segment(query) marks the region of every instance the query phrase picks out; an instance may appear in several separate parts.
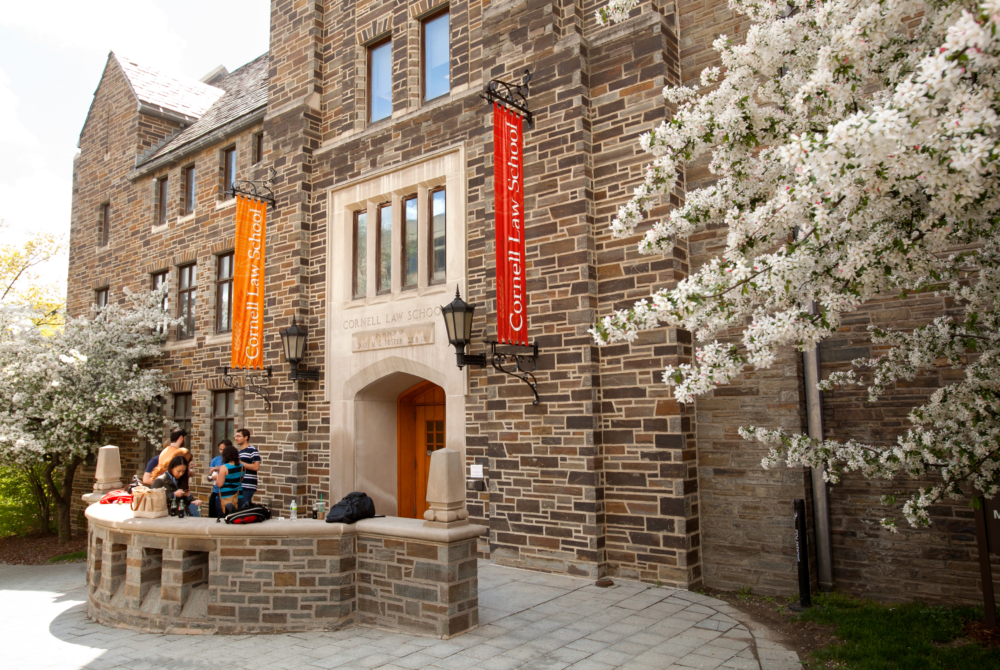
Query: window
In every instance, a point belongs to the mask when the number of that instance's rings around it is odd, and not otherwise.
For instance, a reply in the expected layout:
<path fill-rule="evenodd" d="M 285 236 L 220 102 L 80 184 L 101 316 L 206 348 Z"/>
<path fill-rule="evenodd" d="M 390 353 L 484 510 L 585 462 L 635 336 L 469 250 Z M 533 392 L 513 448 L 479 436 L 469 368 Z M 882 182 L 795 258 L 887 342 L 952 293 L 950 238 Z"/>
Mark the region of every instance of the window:
<path fill-rule="evenodd" d="M 168 271 L 161 271 L 151 274 L 151 285 L 153 290 L 157 290 L 167 285 L 168 277 Z M 164 310 L 168 310 L 168 299 L 165 294 L 161 305 Z"/>
<path fill-rule="evenodd" d="M 175 393 L 173 396 L 174 401 L 173 416 L 173 420 L 179 428 L 186 430 L 189 436 L 192 431 L 192 420 L 193 416 L 192 409 L 192 393 Z M 188 446 L 190 446 L 190 436 L 189 439 Z"/>
<path fill-rule="evenodd" d="M 213 439 L 211 452 L 214 456 L 217 452 L 217 444 L 224 439 L 232 439 L 235 432 L 235 390 L 225 390 L 223 391 L 215 391 L 213 395 L 213 428 L 212 435 Z"/>
<path fill-rule="evenodd" d="M 429 284 L 445 283 L 446 278 L 446 192 L 444 187 L 429 192 L 430 208 L 430 235 Z"/>
<path fill-rule="evenodd" d="M 179 331 L 179 339 L 185 339 L 194 337 L 195 329 L 195 317 L 197 281 L 197 266 L 192 264 L 179 267 L 178 298 L 178 317 L 183 319 Z"/>
<path fill-rule="evenodd" d="M 168 177 L 162 177 L 156 181 L 157 189 L 157 204 L 156 225 L 162 225 L 167 222 L 168 202 Z"/>
<path fill-rule="evenodd" d="M 264 141 L 263 143 L 264 135 L 262 131 L 254 136 L 254 158 L 253 163 L 256 164 L 260 163 L 263 159 L 264 147 Z"/>
<path fill-rule="evenodd" d="M 423 21 L 422 26 L 423 34 L 422 47 L 422 64 L 423 68 L 422 79 L 425 102 L 450 93 L 450 45 L 449 14 L 447 10 Z"/>
<path fill-rule="evenodd" d="M 196 176 L 195 165 L 185 167 L 184 172 L 184 200 L 183 209 L 184 215 L 194 214 L 196 201 L 195 199 L 196 189 Z"/>
<path fill-rule="evenodd" d="M 392 41 L 388 38 L 384 41 L 368 48 L 369 122 L 375 122 L 391 115 L 392 109 L 391 74 L 392 64 Z"/>
<path fill-rule="evenodd" d="M 223 169 L 224 175 L 222 199 L 227 199 L 231 197 L 236 197 L 232 193 L 236 171 L 236 149 L 233 147 L 224 151 L 223 156 Z"/>
<path fill-rule="evenodd" d="M 100 206 L 99 215 L 99 219 L 98 242 L 99 246 L 105 246 L 109 243 L 110 229 L 110 203 L 104 203 Z"/>
<path fill-rule="evenodd" d="M 232 330 L 232 304 L 233 286 L 234 252 L 218 256 L 218 264 L 216 298 L 216 332 L 228 332 Z"/>
<path fill-rule="evenodd" d="M 109 288 L 106 287 L 95 290 L 95 303 L 98 309 L 100 310 L 106 307 L 109 301 Z"/>
<path fill-rule="evenodd" d="M 401 235 L 403 268 L 402 289 L 408 289 L 416 288 L 418 280 L 418 200 L 416 195 L 403 200 L 403 218 Z"/>
<path fill-rule="evenodd" d="M 366 297 L 367 291 L 367 210 L 361 210 L 354 213 L 353 248 L 353 283 L 352 294 L 354 298 Z"/>
<path fill-rule="evenodd" d="M 378 278 L 377 293 L 383 293 L 391 292 L 392 287 L 391 278 L 392 223 L 392 206 L 389 202 L 378 206 L 378 225 L 377 262 Z"/>

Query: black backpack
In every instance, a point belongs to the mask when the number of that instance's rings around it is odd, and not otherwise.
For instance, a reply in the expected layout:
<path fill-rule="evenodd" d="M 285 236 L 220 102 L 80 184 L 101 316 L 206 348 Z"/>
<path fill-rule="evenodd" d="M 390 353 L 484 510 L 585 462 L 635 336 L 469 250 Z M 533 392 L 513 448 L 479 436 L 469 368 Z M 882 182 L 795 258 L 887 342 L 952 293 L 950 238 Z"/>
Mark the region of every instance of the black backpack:
<path fill-rule="evenodd" d="M 217 523 L 223 521 L 228 524 L 236 524 L 243 525 L 262 522 L 271 519 L 271 514 L 268 508 L 262 505 L 256 504 L 251 504 L 237 511 L 232 512 L 217 519 Z"/>
<path fill-rule="evenodd" d="M 351 492 L 339 502 L 332 506 L 326 518 L 326 523 L 341 523 L 352 524 L 359 520 L 376 517 L 373 500 L 363 492 Z"/>

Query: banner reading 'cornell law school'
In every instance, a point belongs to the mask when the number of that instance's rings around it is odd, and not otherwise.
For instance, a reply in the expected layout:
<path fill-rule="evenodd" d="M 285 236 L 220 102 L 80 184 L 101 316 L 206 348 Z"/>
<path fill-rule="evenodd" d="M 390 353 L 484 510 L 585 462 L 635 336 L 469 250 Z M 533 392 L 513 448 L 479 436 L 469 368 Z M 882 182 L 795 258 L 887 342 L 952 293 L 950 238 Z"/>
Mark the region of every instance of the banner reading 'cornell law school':
<path fill-rule="evenodd" d="M 525 262 L 522 118 L 499 104 L 494 102 L 494 176 L 495 212 L 498 342 L 528 346 L 527 297 L 525 289 Z"/>
<path fill-rule="evenodd" d="M 232 308 L 232 339 L 231 368 L 263 368 L 264 263 L 265 238 L 267 203 L 238 195 L 237 199 Z"/>

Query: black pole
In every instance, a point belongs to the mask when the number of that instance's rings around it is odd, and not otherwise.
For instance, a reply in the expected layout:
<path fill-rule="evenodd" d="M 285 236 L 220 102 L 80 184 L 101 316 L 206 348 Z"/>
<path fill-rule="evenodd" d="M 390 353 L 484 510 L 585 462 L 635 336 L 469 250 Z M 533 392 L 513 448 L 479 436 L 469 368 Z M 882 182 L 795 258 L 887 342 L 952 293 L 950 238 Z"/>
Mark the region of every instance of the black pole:
<path fill-rule="evenodd" d="M 986 517 L 987 513 L 985 498 L 979 496 L 979 505 L 975 512 L 978 551 L 981 574 L 983 599 L 987 628 L 997 628 L 996 605 L 994 592 L 990 559 L 990 552 L 993 548 L 989 546 L 989 540 Z"/>
<path fill-rule="evenodd" d="M 800 607 L 807 608 L 811 606 L 811 596 L 806 519 L 805 499 L 794 499 L 794 515 L 796 535 L 796 549 L 799 585 Z"/>

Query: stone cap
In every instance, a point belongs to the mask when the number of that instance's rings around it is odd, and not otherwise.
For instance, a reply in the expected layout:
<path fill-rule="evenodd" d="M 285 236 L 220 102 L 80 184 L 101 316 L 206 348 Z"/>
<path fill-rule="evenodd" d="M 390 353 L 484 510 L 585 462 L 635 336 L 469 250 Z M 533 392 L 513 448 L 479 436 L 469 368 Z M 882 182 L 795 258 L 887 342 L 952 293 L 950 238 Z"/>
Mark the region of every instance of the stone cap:
<path fill-rule="evenodd" d="M 190 517 L 134 518 L 129 505 L 103 504 L 96 503 L 89 506 L 85 513 L 89 521 L 96 526 L 112 529 L 119 532 L 151 535 L 206 538 L 258 537 L 309 537 L 332 538 L 359 534 L 417 540 L 446 544 L 484 535 L 489 531 L 485 526 L 467 525 L 455 528 L 425 528 L 422 520 L 394 517 L 366 519 L 353 524 L 327 523 L 321 520 L 303 519 L 294 521 L 273 519 L 266 522 L 246 526 L 218 523 L 215 519 Z"/>

